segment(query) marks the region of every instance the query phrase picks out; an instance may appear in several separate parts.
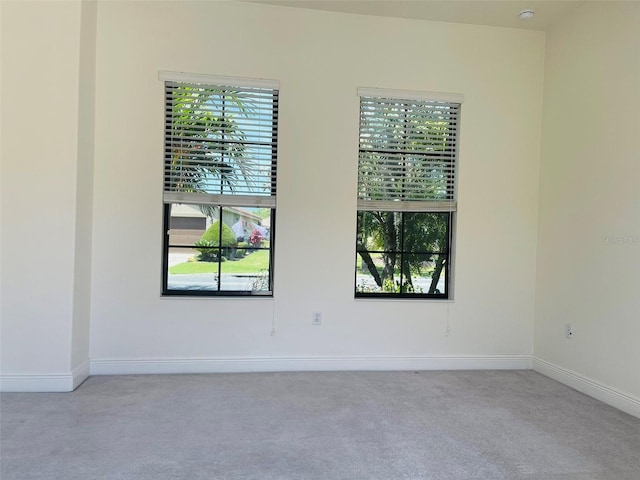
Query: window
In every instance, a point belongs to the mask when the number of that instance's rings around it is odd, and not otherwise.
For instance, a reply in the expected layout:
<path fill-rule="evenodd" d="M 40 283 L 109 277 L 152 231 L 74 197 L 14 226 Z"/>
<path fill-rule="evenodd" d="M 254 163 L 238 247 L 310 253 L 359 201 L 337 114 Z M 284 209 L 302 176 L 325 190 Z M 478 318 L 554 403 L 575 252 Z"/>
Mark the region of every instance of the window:
<path fill-rule="evenodd" d="M 456 209 L 456 173 L 459 115 L 462 96 L 445 94 L 420 94 L 369 89 L 360 89 L 360 114 L 355 293 L 355 297 L 412 298 L 450 298 L 453 226 Z"/>
<path fill-rule="evenodd" d="M 273 262 L 275 230 L 278 100 L 278 83 L 273 81 L 238 79 L 162 72 L 159 78 L 165 82 L 165 108 L 163 221 L 163 295 L 218 296 L 247 295 L 273 295 Z"/>

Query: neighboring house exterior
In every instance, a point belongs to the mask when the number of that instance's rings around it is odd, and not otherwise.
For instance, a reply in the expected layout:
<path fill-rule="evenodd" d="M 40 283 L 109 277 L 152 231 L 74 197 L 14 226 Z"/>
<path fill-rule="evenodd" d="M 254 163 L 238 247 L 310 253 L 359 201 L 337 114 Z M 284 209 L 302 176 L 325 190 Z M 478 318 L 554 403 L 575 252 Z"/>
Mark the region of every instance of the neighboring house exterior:
<path fill-rule="evenodd" d="M 180 230 L 199 230 L 204 231 L 208 226 L 207 216 L 196 206 L 183 204 L 172 205 L 170 221 L 170 228 Z"/>
<path fill-rule="evenodd" d="M 187 245 L 191 245 L 198 241 L 209 226 L 218 219 L 220 210 L 216 209 L 213 219 L 209 218 L 202 212 L 198 206 L 185 204 L 178 204 L 172 206 L 169 225 L 171 230 L 171 242 L 174 244 Z M 222 222 L 231 227 L 241 219 L 246 226 L 246 235 L 251 234 L 251 224 L 261 225 L 261 218 L 249 211 L 238 207 L 222 207 Z"/>
<path fill-rule="evenodd" d="M 252 230 L 251 225 L 254 224 L 261 225 L 261 218 L 253 213 L 238 207 L 223 207 L 222 219 L 224 223 L 231 227 L 240 220 L 245 224 L 245 234 L 246 236 L 250 235 Z"/>

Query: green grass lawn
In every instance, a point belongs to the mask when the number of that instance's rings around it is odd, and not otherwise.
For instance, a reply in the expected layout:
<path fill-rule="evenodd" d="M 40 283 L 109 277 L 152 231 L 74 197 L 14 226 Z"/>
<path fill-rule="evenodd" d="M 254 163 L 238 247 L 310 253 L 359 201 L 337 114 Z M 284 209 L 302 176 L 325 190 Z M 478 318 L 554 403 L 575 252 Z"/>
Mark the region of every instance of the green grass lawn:
<path fill-rule="evenodd" d="M 269 250 L 259 250 L 249 254 L 240 260 L 226 261 L 221 264 L 223 274 L 241 274 L 258 273 L 269 268 Z M 169 268 L 169 274 L 187 274 L 218 273 L 218 262 L 185 262 Z"/>

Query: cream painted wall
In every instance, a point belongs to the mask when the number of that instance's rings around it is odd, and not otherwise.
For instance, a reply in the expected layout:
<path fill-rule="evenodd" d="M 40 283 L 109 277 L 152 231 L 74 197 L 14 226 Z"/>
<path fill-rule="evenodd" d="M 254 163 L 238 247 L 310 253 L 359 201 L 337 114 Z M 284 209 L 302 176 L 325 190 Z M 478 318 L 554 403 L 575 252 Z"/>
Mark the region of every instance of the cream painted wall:
<path fill-rule="evenodd" d="M 539 158 L 540 153 L 544 48 L 544 35 L 539 32 L 350 15 L 229 2 L 107 2 L 99 4 L 97 20 L 95 174 L 93 214 L 91 360 L 129 359 L 463 355 L 528 355 L 532 353 Z M 281 83 L 275 297 L 271 299 L 206 299 L 160 298 L 163 84 L 157 79 L 159 70 L 276 79 Z M 357 86 L 463 93 L 455 299 L 452 303 L 413 301 L 355 301 L 353 295 L 356 173 L 358 122 Z M 311 326 L 311 312 L 323 311 L 322 327 Z M 276 335 L 269 335 L 275 320 Z M 450 336 L 444 335 L 449 320 Z"/>
<path fill-rule="evenodd" d="M 78 153 L 78 110 L 80 2 L 3 2 L 2 7 L 2 246 L 1 362 L 3 375 L 35 375 L 40 374 L 69 376 L 72 330 L 76 213 L 76 172 Z"/>
<path fill-rule="evenodd" d="M 89 361 L 90 302 L 91 298 L 91 259 L 93 212 L 93 180 L 95 113 L 95 67 L 97 12 L 97 2 L 90 0 L 81 0 L 81 18 L 80 33 L 78 103 L 78 139 L 76 195 L 76 220 L 74 261 L 73 320 L 71 362 L 72 371 Z"/>
<path fill-rule="evenodd" d="M 640 400 L 640 158 L 638 146 L 640 129 L 640 4 L 633 2 L 593 2 L 583 7 L 548 33 L 545 72 L 544 130 L 541 168 L 535 337 L 535 355 L 546 361 Z M 564 338 L 564 324 L 572 323 L 574 334 L 572 339 Z"/>

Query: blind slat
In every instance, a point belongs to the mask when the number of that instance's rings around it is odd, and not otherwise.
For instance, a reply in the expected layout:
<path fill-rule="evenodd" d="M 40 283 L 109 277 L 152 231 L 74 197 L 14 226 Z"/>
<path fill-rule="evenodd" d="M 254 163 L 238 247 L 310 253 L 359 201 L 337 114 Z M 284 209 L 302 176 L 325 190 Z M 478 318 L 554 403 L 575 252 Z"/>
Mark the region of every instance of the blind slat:
<path fill-rule="evenodd" d="M 259 81 L 251 82 L 244 86 L 232 82 L 220 84 L 206 84 L 207 76 L 187 76 L 183 79 L 179 74 L 177 79 L 167 76 L 165 85 L 164 202 L 207 204 L 275 206 L 276 189 L 278 90 L 269 85 L 265 87 Z"/>
<path fill-rule="evenodd" d="M 360 95 L 360 151 L 358 163 L 358 210 L 456 211 L 455 201 L 457 142 L 460 104 L 442 99 L 433 100 L 379 97 Z"/>
<path fill-rule="evenodd" d="M 395 211 L 418 212 L 452 212 L 456 211 L 457 206 L 455 201 L 412 201 L 396 202 L 392 204 L 387 201 L 364 200 L 360 199 L 357 202 L 357 209 L 361 211 Z"/>
<path fill-rule="evenodd" d="M 186 192 L 182 193 L 178 192 L 165 192 L 163 195 L 163 202 L 168 203 L 217 205 L 228 206 L 245 207 L 276 208 L 276 198 L 272 196 L 240 195 L 228 195 L 212 194 L 192 193 Z"/>
<path fill-rule="evenodd" d="M 389 99 L 398 99 L 402 100 L 411 99 L 410 101 L 441 102 L 449 102 L 454 105 L 461 104 L 464 100 L 464 96 L 460 94 L 456 94 L 439 92 L 428 92 L 405 90 L 397 90 L 374 88 L 358 87 L 358 95 L 363 98 L 372 99 L 380 98 Z"/>

